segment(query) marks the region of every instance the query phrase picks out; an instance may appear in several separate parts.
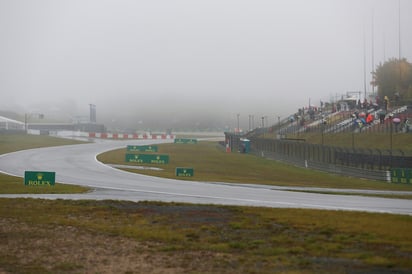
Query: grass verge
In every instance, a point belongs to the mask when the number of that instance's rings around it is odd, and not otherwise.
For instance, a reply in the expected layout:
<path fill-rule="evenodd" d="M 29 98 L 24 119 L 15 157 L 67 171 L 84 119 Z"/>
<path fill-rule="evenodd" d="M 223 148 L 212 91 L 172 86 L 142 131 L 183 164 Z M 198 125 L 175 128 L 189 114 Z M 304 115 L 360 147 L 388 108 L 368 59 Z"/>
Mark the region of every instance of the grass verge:
<path fill-rule="evenodd" d="M 235 153 L 226 153 L 218 147 L 217 142 L 199 142 L 193 145 L 173 144 L 166 144 L 158 145 L 159 150 L 158 154 L 168 154 L 170 158 L 168 165 L 158 165 L 125 163 L 126 148 L 115 150 L 98 155 L 97 159 L 102 162 L 108 164 L 127 164 L 133 166 L 139 165 L 146 166 L 155 166 L 163 170 L 139 169 L 123 169 L 128 171 L 143 174 L 168 178 L 176 178 L 175 173 L 175 167 L 190 167 L 194 168 L 194 177 L 182 178 L 178 179 L 204 181 L 212 181 L 239 183 L 266 184 L 269 185 L 311 187 L 342 188 L 383 190 L 407 190 L 412 191 L 412 185 L 408 184 L 395 184 L 384 182 L 342 176 L 293 166 L 283 163 L 269 160 L 252 155 Z"/>
<path fill-rule="evenodd" d="M 137 203 L 120 201 L 78 201 L 18 199 L 0 199 L 0 236 L 0 272 L 14 273 L 203 273 L 409 273 L 412 269 L 412 235 L 409 230 L 412 225 L 412 216 L 314 210 L 256 208 L 181 204 L 169 204 L 150 202 Z"/>
<path fill-rule="evenodd" d="M 24 179 L 19 177 L 13 176 L 8 175 L 0 173 L 0 194 L 69 194 L 82 193 L 86 192 L 90 190 L 89 188 L 80 186 L 57 183 L 53 186 L 28 186 L 24 185 Z"/>
<path fill-rule="evenodd" d="M 0 134 L 0 154 L 3 154 L 26 149 L 75 144 L 80 144 L 84 142 L 47 136 L 41 136 L 21 134 Z M 89 188 L 79 186 L 56 183 L 54 186 L 42 186 L 30 187 L 24 185 L 24 179 L 19 177 L 7 175 L 7 174 L 0 173 L 0 194 L 25 194 L 29 193 L 34 194 L 50 194 L 57 193 L 61 194 L 72 193 L 82 193 L 88 191 Z"/>

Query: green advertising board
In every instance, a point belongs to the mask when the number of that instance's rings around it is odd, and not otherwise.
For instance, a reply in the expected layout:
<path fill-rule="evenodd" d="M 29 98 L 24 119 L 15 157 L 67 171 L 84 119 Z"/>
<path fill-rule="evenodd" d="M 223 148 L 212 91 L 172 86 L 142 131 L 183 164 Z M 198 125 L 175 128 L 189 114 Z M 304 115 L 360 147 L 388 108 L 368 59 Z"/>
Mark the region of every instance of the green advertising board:
<path fill-rule="evenodd" d="M 139 163 L 144 164 L 142 163 L 155 164 L 168 164 L 169 162 L 169 155 L 149 154 L 126 154 L 125 160 L 126 162 Z"/>
<path fill-rule="evenodd" d="M 175 170 L 175 172 L 176 176 L 181 177 L 193 177 L 194 175 L 194 170 L 193 168 L 181 167 L 177 167 Z"/>
<path fill-rule="evenodd" d="M 158 152 L 158 148 L 157 146 L 147 145 L 138 146 L 136 145 L 128 145 L 127 147 L 127 151 L 134 152 Z"/>
<path fill-rule="evenodd" d="M 393 168 L 395 169 L 391 169 L 391 182 L 396 183 L 412 183 L 412 169 L 404 168 Z"/>
<path fill-rule="evenodd" d="M 55 185 L 55 172 L 39 171 L 25 171 L 24 177 L 24 181 L 25 185 L 30 186 L 51 186 Z"/>
<path fill-rule="evenodd" d="M 175 138 L 174 143 L 179 144 L 197 144 L 197 139 L 180 138 Z"/>

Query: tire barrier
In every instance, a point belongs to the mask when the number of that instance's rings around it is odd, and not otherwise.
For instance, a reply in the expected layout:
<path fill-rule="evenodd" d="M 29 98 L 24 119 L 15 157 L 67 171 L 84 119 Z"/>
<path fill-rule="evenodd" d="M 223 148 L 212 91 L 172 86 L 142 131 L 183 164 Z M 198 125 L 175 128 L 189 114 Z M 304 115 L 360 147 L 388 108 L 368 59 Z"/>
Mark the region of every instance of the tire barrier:
<path fill-rule="evenodd" d="M 175 137 L 174 135 L 166 134 L 145 134 L 147 133 L 141 134 L 136 134 L 116 133 L 97 133 L 91 132 L 87 134 L 89 138 L 106 139 L 174 139 Z"/>

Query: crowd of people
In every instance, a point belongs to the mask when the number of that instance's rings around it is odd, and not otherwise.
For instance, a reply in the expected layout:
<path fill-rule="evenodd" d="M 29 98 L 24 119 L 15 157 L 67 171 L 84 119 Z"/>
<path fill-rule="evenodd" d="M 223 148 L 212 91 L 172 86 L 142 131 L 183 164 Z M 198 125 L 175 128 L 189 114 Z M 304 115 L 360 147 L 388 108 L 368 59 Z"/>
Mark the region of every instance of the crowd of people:
<path fill-rule="evenodd" d="M 313 121 L 321 119 L 323 124 L 328 124 L 327 113 L 334 112 L 342 110 L 351 112 L 352 123 L 354 130 L 361 130 L 365 127 L 372 125 L 378 120 L 380 124 L 385 124 L 385 120 L 391 118 L 391 122 L 395 124 L 397 130 L 399 129 L 403 132 L 411 132 L 412 129 L 409 120 L 408 115 L 397 115 L 396 117 L 389 117 L 388 113 L 391 111 L 389 98 L 386 95 L 382 100 L 377 96 L 373 101 L 365 99 L 363 101 L 359 100 L 343 100 L 337 103 L 325 104 L 321 101 L 321 107 L 317 107 L 313 106 L 300 108 L 297 113 L 296 113 L 288 118 L 290 123 L 300 127 L 306 126 L 309 121 Z"/>

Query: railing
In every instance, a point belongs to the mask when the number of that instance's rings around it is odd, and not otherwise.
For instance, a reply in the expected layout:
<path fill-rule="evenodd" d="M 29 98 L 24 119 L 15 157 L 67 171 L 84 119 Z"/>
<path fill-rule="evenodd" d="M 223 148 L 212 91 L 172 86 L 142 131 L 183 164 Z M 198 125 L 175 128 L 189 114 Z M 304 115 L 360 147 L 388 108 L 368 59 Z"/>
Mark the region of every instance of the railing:
<path fill-rule="evenodd" d="M 390 172 L 388 168 L 391 164 L 404 163 L 407 165 L 411 164 L 412 158 L 398 155 L 403 153 L 399 151 L 395 151 L 392 155 L 384 154 L 387 152 L 377 150 L 375 151 L 371 150 L 365 151 L 360 149 L 356 150 L 328 147 L 300 142 L 293 140 L 279 140 L 256 138 L 251 138 L 251 148 L 250 153 L 254 154 L 259 157 L 286 162 L 293 165 L 354 177 L 385 181 L 390 181 Z M 240 147 L 241 143 L 239 135 L 226 133 L 226 141 L 219 143 L 224 150 L 229 142 L 231 152 L 240 152 Z"/>
<path fill-rule="evenodd" d="M 254 138 L 250 140 L 251 142 L 251 153 L 268 158 L 287 162 L 304 167 L 317 169 L 329 172 L 344 173 L 347 175 L 380 180 L 387 180 L 387 171 L 393 168 L 408 168 L 412 167 L 412 155 L 407 155 L 403 150 L 357 149 L 327 146 L 315 144 L 311 144 L 289 140 L 278 140 L 258 138 Z"/>

